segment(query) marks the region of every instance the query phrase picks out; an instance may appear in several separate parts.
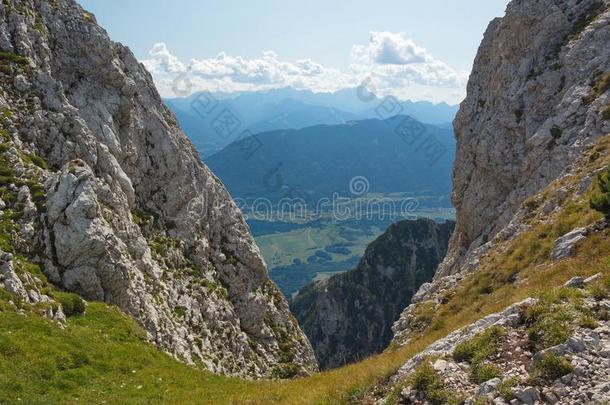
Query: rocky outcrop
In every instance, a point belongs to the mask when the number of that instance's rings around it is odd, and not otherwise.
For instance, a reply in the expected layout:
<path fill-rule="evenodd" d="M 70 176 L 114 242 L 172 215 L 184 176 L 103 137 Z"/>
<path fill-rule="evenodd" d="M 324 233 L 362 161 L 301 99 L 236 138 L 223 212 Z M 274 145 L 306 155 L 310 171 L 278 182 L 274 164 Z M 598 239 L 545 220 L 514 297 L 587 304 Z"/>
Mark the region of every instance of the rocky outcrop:
<path fill-rule="evenodd" d="M 71 0 L 6 0 L 0 3 L 0 86 L 2 189 L 1 196 L 12 213 L 10 247 L 42 264 L 45 274 L 54 285 L 80 294 L 88 300 L 102 300 L 120 307 L 143 326 L 152 342 L 189 363 L 200 363 L 214 372 L 249 377 L 285 377 L 312 372 L 317 368 L 311 347 L 289 311 L 288 304 L 267 276 L 266 266 L 239 211 L 218 179 L 206 168 L 170 113 L 164 106 L 148 73 L 125 46 L 111 42 L 92 16 Z"/>
<path fill-rule="evenodd" d="M 407 362 L 391 380 L 394 391 L 398 390 L 399 403 L 417 404 L 442 403 L 536 404 L 577 404 L 604 403 L 610 400 L 610 322 L 608 318 L 610 300 L 601 297 L 598 283 L 596 293 L 592 296 L 584 291 L 578 292 L 569 284 L 553 299 L 546 297 L 539 299 L 530 298 L 510 306 L 502 312 L 489 315 L 435 342 Z M 577 288 L 585 288 L 599 282 L 601 274 L 582 280 Z M 558 298 L 562 295 L 578 294 L 579 298 L 572 300 Z M 552 330 L 552 322 L 557 322 L 558 330 Z"/>
<path fill-rule="evenodd" d="M 67 319 L 66 318 L 61 305 L 52 298 L 43 292 L 43 282 L 36 276 L 26 272 L 17 273 L 12 254 L 0 251 L 0 285 L 14 298 L 13 305 L 25 303 L 36 306 L 39 313 L 52 320 L 57 321 L 62 327 Z"/>
<path fill-rule="evenodd" d="M 321 368 L 337 367 L 385 349 L 392 337 L 391 326 L 421 284 L 431 280 L 446 251 L 448 242 L 454 223 L 450 221 L 440 224 L 428 219 L 421 219 L 416 221 L 402 221 L 394 224 L 381 236 L 369 245 L 357 268 L 322 281 L 315 282 L 303 288 L 291 303 L 291 307 L 312 344 Z"/>
<path fill-rule="evenodd" d="M 610 122 L 603 112 L 609 101 L 610 71 L 610 50 L 606 45 L 610 39 L 610 13 L 608 0 L 559 1 L 555 0 L 514 0 L 508 4 L 505 17 L 493 20 L 488 27 L 474 63 L 467 90 L 467 97 L 461 105 L 454 124 L 458 143 L 453 178 L 453 202 L 457 211 L 457 222 L 447 258 L 439 270 L 437 277 L 459 272 L 479 247 L 489 242 L 508 225 L 523 202 L 565 172 L 568 167 L 597 137 L 610 131 Z"/>
<path fill-rule="evenodd" d="M 468 84 L 468 92 L 454 123 L 457 141 L 457 151 L 453 175 L 453 202 L 457 211 L 457 221 L 447 255 L 431 284 L 424 285 L 416 297 L 417 301 L 436 301 L 442 290 L 461 281 L 466 273 L 476 270 L 481 257 L 499 242 L 508 240 L 527 228 L 517 214 L 548 184 L 573 168 L 572 164 L 599 137 L 610 132 L 608 112 L 610 81 L 610 50 L 606 45 L 610 40 L 610 3 L 606 0 L 513 0 L 508 5 L 505 16 L 490 23 L 478 52 Z M 394 327 L 400 343 L 409 331 L 409 319 L 412 308 L 408 308 Z M 566 194 L 560 190 L 544 204 L 549 214 Z"/>

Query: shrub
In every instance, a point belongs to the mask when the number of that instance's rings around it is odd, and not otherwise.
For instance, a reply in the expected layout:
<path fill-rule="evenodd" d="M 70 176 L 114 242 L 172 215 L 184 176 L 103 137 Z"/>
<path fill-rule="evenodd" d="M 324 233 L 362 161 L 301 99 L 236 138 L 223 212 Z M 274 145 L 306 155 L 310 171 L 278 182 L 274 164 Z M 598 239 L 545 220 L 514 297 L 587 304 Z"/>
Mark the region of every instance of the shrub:
<path fill-rule="evenodd" d="M 589 329 L 594 329 L 598 327 L 599 326 L 598 322 L 591 316 L 589 315 L 585 315 L 581 317 L 579 324 L 581 327 Z"/>
<path fill-rule="evenodd" d="M 178 316 L 182 318 L 184 318 L 186 315 L 186 308 L 182 306 L 176 306 L 174 309 L 174 313 Z"/>
<path fill-rule="evenodd" d="M 540 359 L 535 362 L 534 366 L 535 376 L 549 381 L 553 381 L 574 371 L 573 367 L 567 358 L 559 356 L 554 353 L 545 353 Z"/>
<path fill-rule="evenodd" d="M 591 196 L 590 201 L 590 207 L 602 213 L 606 218 L 610 218 L 610 167 L 598 175 L 597 180 L 597 189 L 595 193 Z"/>
<path fill-rule="evenodd" d="M 557 126 L 553 126 L 550 131 L 551 135 L 554 139 L 556 139 L 560 138 L 562 134 L 562 130 Z"/>
<path fill-rule="evenodd" d="M 539 302 L 530 310 L 526 316 L 531 323 L 528 329 L 528 336 L 530 343 L 535 350 L 541 350 L 562 343 L 568 339 L 571 333 L 570 323 L 574 317 L 565 309 L 557 305 L 547 305 L 543 302 Z"/>
<path fill-rule="evenodd" d="M 505 401 L 509 402 L 516 398 L 513 391 L 513 387 L 517 385 L 519 381 L 516 377 L 513 377 L 503 381 L 498 385 L 497 390 L 500 395 Z"/>
<path fill-rule="evenodd" d="M 59 302 L 62 306 L 63 311 L 66 316 L 69 317 L 77 315 L 81 315 L 85 313 L 86 307 L 85 301 L 78 295 L 73 293 L 55 293 L 56 296 Z"/>
<path fill-rule="evenodd" d="M 501 371 L 498 367 L 493 364 L 489 363 L 485 363 L 481 364 L 477 364 L 473 371 L 474 378 L 477 383 L 482 383 L 484 382 L 500 376 Z"/>
<path fill-rule="evenodd" d="M 0 51 L 0 59 L 22 65 L 27 65 L 27 59 L 21 56 L 8 52 Z"/>
<path fill-rule="evenodd" d="M 35 165 L 43 169 L 47 169 L 49 167 L 48 166 L 45 160 L 41 157 L 35 154 L 30 154 L 29 157 L 34 165 Z"/>
<path fill-rule="evenodd" d="M 443 381 L 442 379 L 434 369 L 429 361 L 425 361 L 420 365 L 418 366 L 411 378 L 410 383 L 413 389 L 422 393 L 429 402 L 434 405 L 439 405 L 449 402 L 449 395 L 444 388 Z"/>
<path fill-rule="evenodd" d="M 497 326 L 493 326 L 480 333 L 473 338 L 457 345 L 453 353 L 453 358 L 458 362 L 467 362 L 473 365 L 477 365 L 497 352 L 497 345 L 500 338 L 505 334 L 505 330 L 501 327 Z"/>
<path fill-rule="evenodd" d="M 292 378 L 297 376 L 299 372 L 299 366 L 294 363 L 283 363 L 275 367 L 272 371 L 273 378 L 283 379 L 287 379 Z"/>

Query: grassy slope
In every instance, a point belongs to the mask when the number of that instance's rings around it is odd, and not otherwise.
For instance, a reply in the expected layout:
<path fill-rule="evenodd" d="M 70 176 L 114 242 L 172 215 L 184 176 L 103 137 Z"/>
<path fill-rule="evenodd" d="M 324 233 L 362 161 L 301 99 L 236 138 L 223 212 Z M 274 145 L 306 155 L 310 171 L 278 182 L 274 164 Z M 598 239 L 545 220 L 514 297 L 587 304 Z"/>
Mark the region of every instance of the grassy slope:
<path fill-rule="evenodd" d="M 65 331 L 35 314 L 20 315 L 6 303 L 6 296 L 0 307 L 0 403 L 11 403 L 21 398 L 21 403 L 36 403 L 79 402 L 102 403 L 171 403 L 339 403 L 358 397 L 373 385 L 391 374 L 410 357 L 435 340 L 460 327 L 552 286 L 558 286 L 574 275 L 610 274 L 610 230 L 592 235 L 580 245 L 574 257 L 554 263 L 548 259 L 553 240 L 576 226 L 588 225 L 601 217 L 588 208 L 587 198 L 575 202 L 568 198 L 559 214 L 554 214 L 551 222 L 539 217 L 536 200 L 526 204 L 531 207 L 530 229 L 484 259 L 480 268 L 448 296 L 446 303 L 429 316 L 429 326 L 413 339 L 413 344 L 397 349 L 392 349 L 356 364 L 297 380 L 278 382 L 251 382 L 217 376 L 183 365 L 157 350 L 143 340 L 143 332 L 128 318 L 115 309 L 99 303 L 91 303 L 85 316 L 71 318 Z M 608 163 L 607 149 L 610 139 L 606 136 L 590 154 L 602 154 L 593 161 L 585 157 L 586 167 L 578 174 L 551 184 L 542 195 L 540 202 L 548 200 L 561 185 L 577 184 L 584 174 Z M 517 286 L 512 281 L 517 273 L 521 282 Z"/>

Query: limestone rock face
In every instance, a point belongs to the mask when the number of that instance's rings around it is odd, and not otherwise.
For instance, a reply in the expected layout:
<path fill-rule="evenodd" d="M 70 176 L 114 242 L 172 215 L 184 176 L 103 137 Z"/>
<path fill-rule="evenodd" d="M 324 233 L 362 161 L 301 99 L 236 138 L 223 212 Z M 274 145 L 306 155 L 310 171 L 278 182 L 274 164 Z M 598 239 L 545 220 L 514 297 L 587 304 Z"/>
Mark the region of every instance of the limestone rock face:
<path fill-rule="evenodd" d="M 150 75 L 127 48 L 111 41 L 92 16 L 71 0 L 7 0 L 0 3 L 0 59 L 0 107 L 3 112 L 2 128 L 11 147 L 2 149 L 3 159 L 10 163 L 15 177 L 24 183 L 23 202 L 10 208 L 23 208 L 23 228 L 17 241 L 22 241 L 21 251 L 34 252 L 50 281 L 89 300 L 102 300 L 116 305 L 136 319 L 146 329 L 149 339 L 165 350 L 190 363 L 199 363 L 216 372 L 247 377 L 285 377 L 313 372 L 317 367 L 312 348 L 289 311 L 288 304 L 268 277 L 265 263 L 243 218 L 220 181 L 207 169 L 156 91 Z M 34 176 L 41 185 L 35 196 L 36 204 L 27 200 Z M 28 226 L 41 231 L 27 233 Z"/>
<path fill-rule="evenodd" d="M 515 215 L 528 198 L 535 195 L 552 181 L 571 169 L 571 165 L 592 142 L 602 135 L 610 132 L 607 109 L 609 103 L 610 69 L 610 14 L 609 0 L 513 0 L 508 4 L 505 16 L 490 23 L 478 52 L 468 84 L 467 94 L 454 123 L 457 140 L 457 149 L 453 175 L 453 202 L 457 211 L 457 221 L 447 256 L 437 271 L 434 283 L 417 296 L 419 300 L 429 299 L 429 292 L 437 291 L 448 276 L 459 279 L 461 274 L 475 269 L 479 258 L 498 240 L 505 240 L 520 232 L 522 227 Z"/>
<path fill-rule="evenodd" d="M 505 17 L 491 22 L 480 47 L 468 85 L 468 94 L 461 106 L 454 124 L 458 143 L 453 179 L 453 202 L 457 210 L 457 223 L 448 257 L 437 277 L 457 272 L 468 253 L 489 241 L 508 224 L 523 201 L 561 175 L 582 150 L 599 136 L 610 131 L 610 122 L 602 117 L 602 110 L 608 103 L 608 87 L 610 63 L 610 11 L 606 0 L 565 1 L 545 0 L 541 1 L 515 0 L 508 5 Z"/>
<path fill-rule="evenodd" d="M 449 238 L 455 224 L 449 221 L 441 225 L 427 218 L 414 221 L 402 221 L 394 224 L 381 236 L 370 244 L 356 269 L 304 287 L 293 301 L 291 307 L 311 342 L 321 367 L 326 368 L 337 367 L 385 349 L 392 337 L 392 325 L 422 283 L 430 281 L 446 252 Z"/>

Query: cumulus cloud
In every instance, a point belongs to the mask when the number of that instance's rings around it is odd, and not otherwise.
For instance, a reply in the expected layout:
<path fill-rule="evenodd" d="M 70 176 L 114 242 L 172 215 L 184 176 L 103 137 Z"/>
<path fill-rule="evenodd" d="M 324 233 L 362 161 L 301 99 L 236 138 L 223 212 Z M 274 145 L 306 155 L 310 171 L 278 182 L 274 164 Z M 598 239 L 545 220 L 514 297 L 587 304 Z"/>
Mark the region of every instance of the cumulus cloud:
<path fill-rule="evenodd" d="M 159 74 L 166 73 L 179 73 L 184 71 L 185 67 L 179 60 L 179 59 L 170 53 L 165 43 L 155 43 L 149 53 L 151 59 L 144 61 L 146 66 L 151 72 Z"/>
<path fill-rule="evenodd" d="M 422 63 L 434 61 L 432 57 L 425 49 L 418 46 L 410 39 L 399 33 L 381 32 L 370 31 L 370 42 L 365 45 L 354 45 L 352 49 L 352 55 L 353 59 L 366 63 L 403 65 L 415 63 Z"/>
<path fill-rule="evenodd" d="M 292 62 L 282 61 L 274 52 L 266 51 L 259 58 L 247 59 L 222 53 L 211 59 L 193 59 L 186 63 L 175 57 L 164 43 L 156 43 L 149 53 L 149 58 L 142 61 L 151 73 L 159 90 L 164 97 L 182 97 L 192 92 L 204 90 L 229 92 L 262 90 L 286 87 L 311 90 L 315 92 L 330 92 L 357 86 L 366 79 L 379 96 L 393 95 L 403 99 L 457 102 L 464 97 L 468 73 L 456 70 L 447 64 L 434 58 L 427 50 L 419 46 L 403 34 L 386 32 L 371 32 L 369 43 L 362 45 L 354 45 L 351 53 L 352 63 L 344 70 L 324 66 L 310 59 L 303 59 Z"/>

